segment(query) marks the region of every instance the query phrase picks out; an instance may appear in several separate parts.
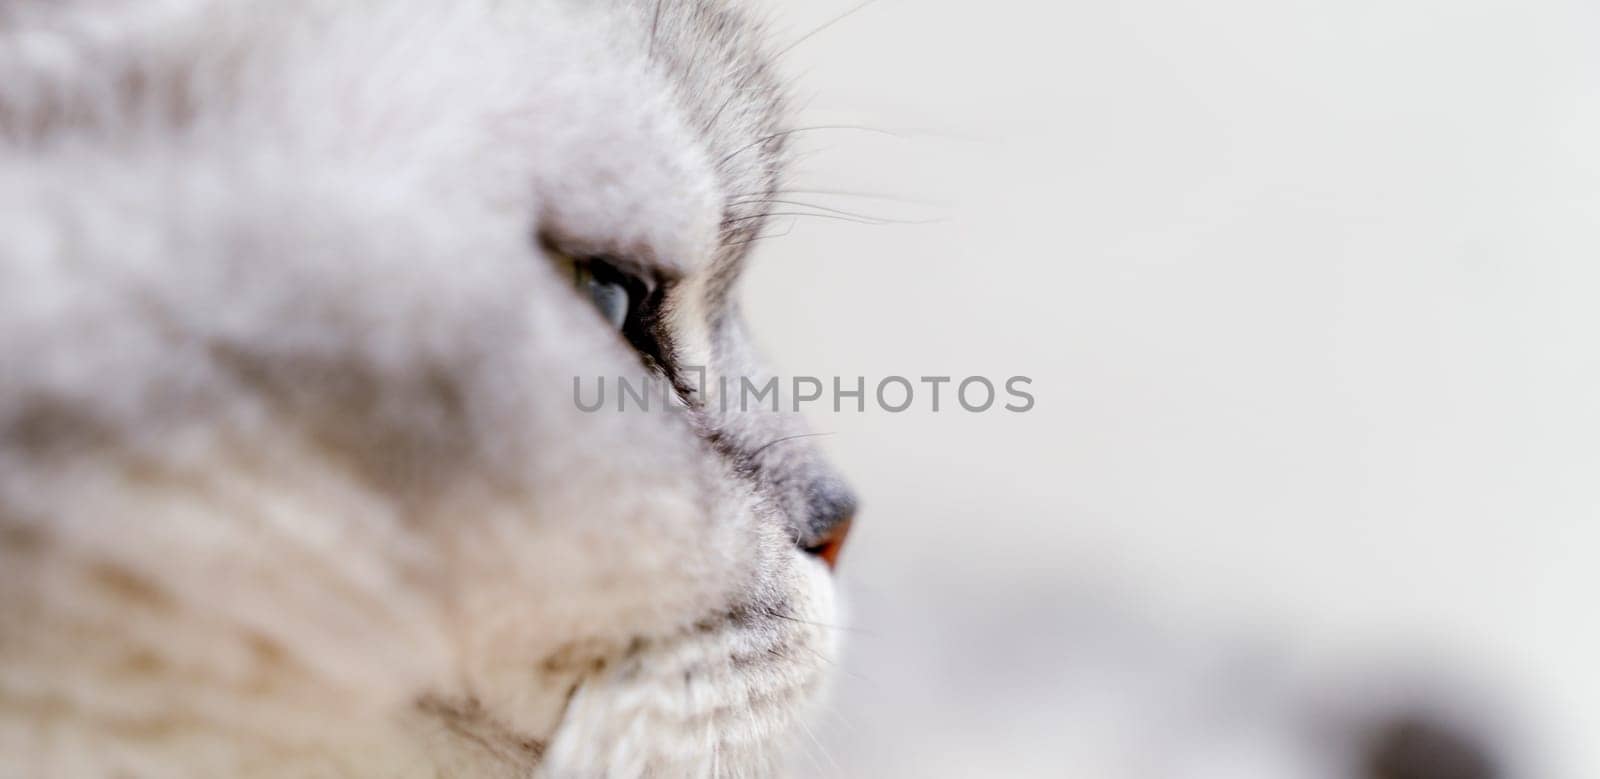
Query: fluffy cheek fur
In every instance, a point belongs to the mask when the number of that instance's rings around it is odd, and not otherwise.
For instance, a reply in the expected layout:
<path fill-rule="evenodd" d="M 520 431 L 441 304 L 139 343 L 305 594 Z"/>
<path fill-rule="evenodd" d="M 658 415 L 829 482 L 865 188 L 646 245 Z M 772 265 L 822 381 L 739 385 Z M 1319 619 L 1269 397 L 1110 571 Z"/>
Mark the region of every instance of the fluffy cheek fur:
<path fill-rule="evenodd" d="M 833 624 L 836 619 L 832 588 L 819 564 L 797 558 L 782 584 L 784 598 L 774 603 L 750 606 L 708 618 L 687 631 L 658 640 L 639 640 L 617 661 L 598 664 L 571 696 L 564 718 L 545 756 L 545 771 L 550 776 L 598 775 L 607 769 L 620 776 L 773 775 L 798 732 L 835 653 Z"/>
<path fill-rule="evenodd" d="M 302 441 L 259 430 L 244 458 L 210 448 L 194 463 L 121 460 L 83 463 L 36 477 L 1 503 L 0 582 L 9 606 L 0 616 L 0 743 L 7 746 L 0 768 L 23 775 L 244 776 L 314 773 L 361 776 L 517 776 L 536 768 L 547 776 L 770 776 L 793 746 L 834 658 L 837 617 L 829 575 L 747 507 L 703 542 L 756 555 L 726 570 L 673 542 L 670 529 L 639 527 L 593 535 L 531 524 L 517 505 L 440 507 L 436 520 L 408 515 Z M 662 576 L 640 548 L 659 544 L 690 576 Z M 579 550 L 597 546 L 616 550 L 610 571 Z M 49 510 L 54 528 L 25 520 Z M 139 524 L 137 538 L 116 530 L 121 522 Z M 330 511 L 348 521 L 329 527 Z"/>

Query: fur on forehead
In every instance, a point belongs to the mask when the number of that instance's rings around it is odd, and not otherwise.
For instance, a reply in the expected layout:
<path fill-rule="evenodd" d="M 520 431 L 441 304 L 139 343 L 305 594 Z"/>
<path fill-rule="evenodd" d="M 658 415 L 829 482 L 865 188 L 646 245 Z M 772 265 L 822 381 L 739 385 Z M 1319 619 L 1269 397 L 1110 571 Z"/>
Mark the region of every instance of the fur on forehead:
<path fill-rule="evenodd" d="M 761 228 L 761 203 L 776 187 L 785 164 L 785 91 L 770 65 L 763 30 L 748 14 L 721 0 L 617 0 L 595 3 L 549 0 L 422 5 L 374 0 L 284 0 L 283 4 L 205 0 L 18 2 L 0 10 L 0 71 L 14 76 L 0 82 L 0 154 L 108 136 L 123 146 L 170 144 L 177 130 L 193 149 L 219 138 L 243 148 L 319 154 L 335 165 L 380 165 L 397 177 L 466 178 L 469 188 L 503 204 L 531 199 L 538 227 L 588 250 L 635 254 L 666 263 L 713 262 L 712 274 L 732 281 L 746 239 Z M 604 51 L 596 50 L 595 28 L 607 30 Z M 462 157 L 452 169 L 438 169 L 451 153 Z M 343 110 L 297 111 L 333 104 Z"/>
<path fill-rule="evenodd" d="M 672 74 L 671 85 L 705 137 L 714 157 L 716 173 L 730 199 L 724 214 L 724 238 L 733 241 L 759 231 L 760 201 L 776 189 L 785 167 L 787 97 L 765 49 L 766 36 L 741 13 L 714 0 L 636 0 L 651 7 L 651 56 Z"/>

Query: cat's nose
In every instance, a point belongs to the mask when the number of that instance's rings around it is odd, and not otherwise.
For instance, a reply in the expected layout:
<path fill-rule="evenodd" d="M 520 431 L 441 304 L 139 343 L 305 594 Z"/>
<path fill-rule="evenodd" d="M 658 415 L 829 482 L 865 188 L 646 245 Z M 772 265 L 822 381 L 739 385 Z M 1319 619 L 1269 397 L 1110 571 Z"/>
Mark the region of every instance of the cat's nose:
<path fill-rule="evenodd" d="M 857 499 L 853 492 L 837 478 L 823 478 L 813 484 L 808 491 L 809 514 L 806 531 L 800 541 L 803 550 L 824 562 L 830 570 L 836 568 L 839 556 L 857 509 Z"/>
<path fill-rule="evenodd" d="M 806 552 L 823 561 L 830 570 L 836 568 L 839 555 L 850 527 L 851 521 L 847 519 L 831 528 L 828 532 L 815 543 L 804 548 Z"/>

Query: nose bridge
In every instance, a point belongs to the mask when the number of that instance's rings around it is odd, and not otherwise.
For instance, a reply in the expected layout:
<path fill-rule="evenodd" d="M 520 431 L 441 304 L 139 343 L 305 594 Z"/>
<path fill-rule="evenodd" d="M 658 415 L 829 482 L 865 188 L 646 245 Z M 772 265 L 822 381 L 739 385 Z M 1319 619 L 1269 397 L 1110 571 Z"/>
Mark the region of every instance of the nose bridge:
<path fill-rule="evenodd" d="M 835 567 L 844 542 L 858 509 L 858 499 L 855 492 L 819 450 L 808 443 L 800 456 L 790 458 L 783 464 L 795 472 L 779 476 L 779 481 L 788 481 L 795 495 L 787 502 L 793 507 L 791 516 L 797 544 L 804 552 L 820 560 L 831 569 Z"/>
<path fill-rule="evenodd" d="M 841 525 L 850 522 L 854 517 L 858 507 L 858 499 L 852 488 L 830 467 L 824 467 L 821 472 L 811 477 L 806 486 L 807 526 L 803 535 L 813 538 L 825 537 Z"/>
<path fill-rule="evenodd" d="M 800 546 L 805 552 L 822 561 L 830 570 L 836 567 L 846 537 L 852 525 L 857 508 L 857 500 L 853 491 L 832 470 L 825 470 L 807 485 L 808 531 L 801 534 Z"/>
<path fill-rule="evenodd" d="M 778 494 L 774 496 L 787 509 L 792 531 L 802 545 L 813 542 L 853 516 L 857 507 L 857 495 L 815 441 L 819 434 L 806 431 L 797 417 L 787 415 L 759 416 L 763 435 L 781 434 L 743 455 L 762 481 Z"/>

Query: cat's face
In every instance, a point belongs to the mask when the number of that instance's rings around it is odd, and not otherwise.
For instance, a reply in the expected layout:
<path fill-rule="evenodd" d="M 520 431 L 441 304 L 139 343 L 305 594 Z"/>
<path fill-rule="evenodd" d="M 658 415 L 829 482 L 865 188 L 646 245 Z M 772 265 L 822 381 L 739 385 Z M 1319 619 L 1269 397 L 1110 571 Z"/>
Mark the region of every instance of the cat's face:
<path fill-rule="evenodd" d="M 0 578 L 6 598 L 50 619 L 0 617 L 6 665 L 66 702 L 65 743 L 116 766 L 182 763 L 237 773 L 249 755 L 320 755 L 344 765 L 584 775 L 744 774 L 773 768 L 831 667 L 836 620 L 829 566 L 855 503 L 788 414 L 719 409 L 718 379 L 762 376 L 734 303 L 734 284 L 782 178 L 787 114 L 760 34 L 720 1 L 292 2 L 173 2 L 22 3 L 0 12 L 0 331 L 8 368 L 0 386 Z M 102 652 L 142 657 L 138 679 L 106 675 L 97 696 L 73 700 L 66 680 L 106 674 L 51 625 L 90 625 Z M 617 410 L 616 380 L 651 374 L 672 382 L 671 411 Z M 110 724 L 127 715 L 192 724 L 193 739 L 147 743 Z M 12 759 L 49 768 L 69 759 L 45 744 Z M 583 411 L 573 390 L 588 400 L 604 377 L 607 408 Z M 0 713 L 23 709 L 0 690 Z"/>

